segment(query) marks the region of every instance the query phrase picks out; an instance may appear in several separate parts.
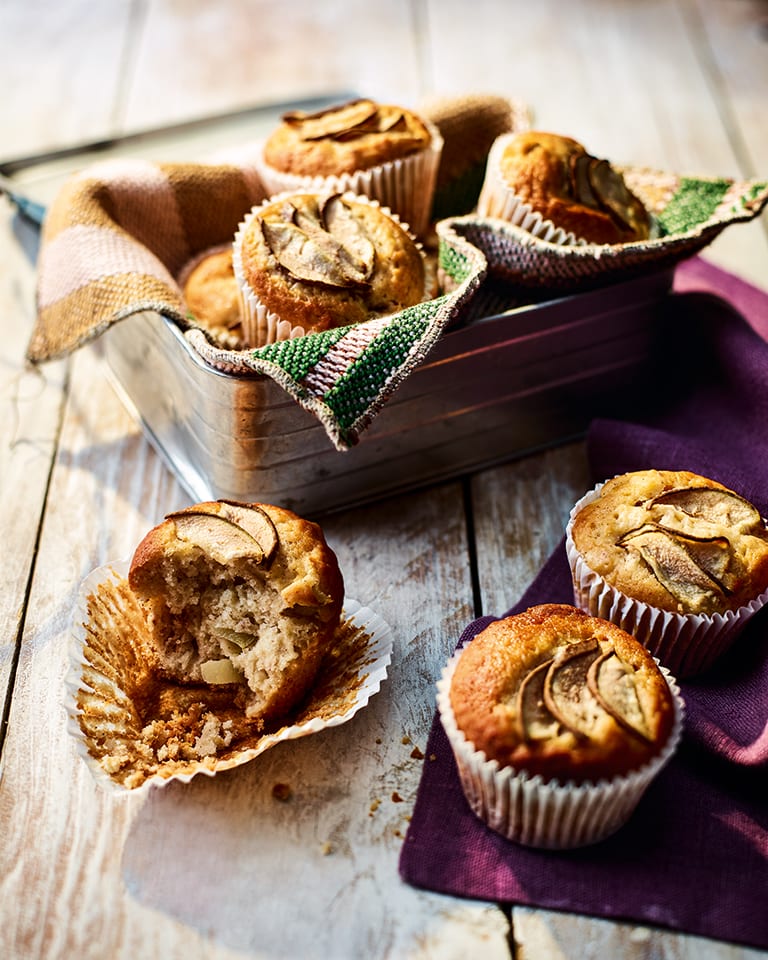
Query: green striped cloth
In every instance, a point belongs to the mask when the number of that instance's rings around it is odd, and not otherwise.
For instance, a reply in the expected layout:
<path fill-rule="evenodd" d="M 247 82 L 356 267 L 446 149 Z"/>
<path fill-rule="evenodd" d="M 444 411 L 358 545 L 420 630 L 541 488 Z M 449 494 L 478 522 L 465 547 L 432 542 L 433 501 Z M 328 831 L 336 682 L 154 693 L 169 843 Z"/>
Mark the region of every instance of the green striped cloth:
<path fill-rule="evenodd" d="M 248 350 L 222 349 L 191 324 L 177 279 L 184 264 L 203 249 L 230 241 L 243 215 L 265 195 L 253 169 L 231 165 L 160 164 L 139 160 L 110 160 L 77 174 L 63 188 L 44 221 L 38 272 L 38 314 L 27 352 L 32 364 L 67 355 L 116 322 L 127 322 L 137 313 L 151 309 L 178 322 L 192 346 L 210 366 L 233 374 L 258 372 L 277 381 L 295 401 L 318 417 L 337 450 L 352 447 L 393 392 L 425 358 L 444 330 L 464 317 L 468 304 L 489 273 L 511 282 L 515 289 L 533 287 L 572 292 L 667 267 L 700 250 L 728 225 L 757 217 L 768 200 L 768 182 L 688 178 L 624 168 L 625 179 L 655 215 L 659 236 L 649 241 L 608 247 L 551 245 L 505 222 L 470 215 L 438 221 L 439 259 L 447 293 L 391 316 Z"/>

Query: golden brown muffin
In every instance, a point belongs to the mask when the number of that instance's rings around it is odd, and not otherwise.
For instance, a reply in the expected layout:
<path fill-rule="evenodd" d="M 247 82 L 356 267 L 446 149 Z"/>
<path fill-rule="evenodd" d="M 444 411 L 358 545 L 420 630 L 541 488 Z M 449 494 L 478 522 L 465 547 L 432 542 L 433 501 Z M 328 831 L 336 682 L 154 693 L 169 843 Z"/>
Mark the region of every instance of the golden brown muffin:
<path fill-rule="evenodd" d="M 143 607 L 151 638 L 150 658 L 158 675 L 184 683 L 233 683 L 233 695 L 242 701 L 248 718 L 263 720 L 283 714 L 300 699 L 310 687 L 339 622 L 344 594 L 343 580 L 335 554 L 327 544 L 319 526 L 274 505 L 213 501 L 196 504 L 169 516 L 147 534 L 135 550 L 127 581 Z"/>
<path fill-rule="evenodd" d="M 295 111 L 284 114 L 281 123 L 268 138 L 264 146 L 264 160 L 277 171 L 304 176 L 336 176 L 362 170 L 411 155 L 429 146 L 432 136 L 424 121 L 411 111 L 397 106 L 379 104 L 369 99 L 358 99 L 345 104 L 336 105 L 314 113 Z"/>
<path fill-rule="evenodd" d="M 238 337 L 241 320 L 241 312 L 239 291 L 232 264 L 232 247 L 230 243 L 225 247 L 213 249 L 196 258 L 182 273 L 181 281 L 185 302 L 194 319 L 216 338 Z"/>
<path fill-rule="evenodd" d="M 590 155 L 582 145 L 572 138 L 539 131 L 528 131 L 509 138 L 498 160 L 500 178 L 508 189 L 557 227 L 591 243 L 614 244 L 647 239 L 650 233 L 650 217 L 642 202 L 628 189 L 622 175 L 605 160 Z"/>
<path fill-rule="evenodd" d="M 578 783 L 608 779 L 639 769 L 660 753 L 668 742 L 674 721 L 674 701 L 667 682 L 647 650 L 630 635 L 610 623 L 565 604 L 543 604 L 490 624 L 467 645 L 459 659 L 450 685 L 450 701 L 457 726 L 474 748 L 505 767 L 547 780 Z"/>
<path fill-rule="evenodd" d="M 590 569 L 626 596 L 659 609 L 682 614 L 710 614 L 739 609 L 768 588 L 768 529 L 758 510 L 736 493 L 714 481 L 686 471 L 645 470 L 621 475 L 603 484 L 598 497 L 581 507 L 572 518 L 571 535 L 575 549 Z"/>
<path fill-rule="evenodd" d="M 295 193 L 274 200 L 252 211 L 235 238 L 234 269 L 242 290 L 245 316 L 253 321 L 259 309 L 306 334 L 394 313 L 425 299 L 425 272 L 423 255 L 418 245 L 402 226 L 379 206 L 361 198 L 335 194 Z M 256 329 L 248 339 L 256 344 L 267 342 Z"/>

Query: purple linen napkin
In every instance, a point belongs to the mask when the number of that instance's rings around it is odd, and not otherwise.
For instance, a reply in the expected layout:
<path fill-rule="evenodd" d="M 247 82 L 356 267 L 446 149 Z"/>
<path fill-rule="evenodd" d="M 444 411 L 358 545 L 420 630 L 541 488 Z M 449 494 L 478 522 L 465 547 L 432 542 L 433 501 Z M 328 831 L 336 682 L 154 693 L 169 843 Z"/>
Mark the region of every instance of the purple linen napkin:
<path fill-rule="evenodd" d="M 415 808 L 400 858 L 400 875 L 410 884 L 450 894 L 651 924 L 689 933 L 768 949 L 768 910 L 764 909 L 768 882 L 768 610 L 756 616 L 731 650 L 707 675 L 680 684 L 687 708 L 684 740 L 677 754 L 645 794 L 629 822 L 615 836 L 595 846 L 568 852 L 535 851 L 513 844 L 486 828 L 472 813 L 463 796 L 450 747 L 437 717 L 433 721 Z M 678 269 L 675 295 L 670 297 L 670 388 L 653 414 L 633 422 L 594 420 L 587 438 L 594 481 L 629 470 L 651 467 L 694 470 L 736 488 L 768 514 L 768 346 L 755 331 L 768 328 L 768 295 L 696 259 Z M 572 602 L 571 580 L 563 540 L 510 614 L 540 602 Z M 458 644 L 466 643 L 494 618 L 485 616 L 467 626 Z M 740 310 L 712 294 L 721 288 Z"/>

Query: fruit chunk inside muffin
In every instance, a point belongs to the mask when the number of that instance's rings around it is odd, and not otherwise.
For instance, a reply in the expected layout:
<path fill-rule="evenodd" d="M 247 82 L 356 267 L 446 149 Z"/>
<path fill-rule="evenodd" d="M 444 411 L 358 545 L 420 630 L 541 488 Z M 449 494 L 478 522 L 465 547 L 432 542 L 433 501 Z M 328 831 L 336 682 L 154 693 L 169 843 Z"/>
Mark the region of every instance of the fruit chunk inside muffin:
<path fill-rule="evenodd" d="M 278 715 L 293 706 L 310 687 L 339 621 L 344 585 L 336 560 L 318 526 L 272 506 L 221 502 L 199 504 L 169 516 L 136 549 L 128 581 L 144 607 L 156 669 L 162 675 L 182 682 L 232 684 L 235 700 L 243 705 L 247 716 L 261 720 Z"/>

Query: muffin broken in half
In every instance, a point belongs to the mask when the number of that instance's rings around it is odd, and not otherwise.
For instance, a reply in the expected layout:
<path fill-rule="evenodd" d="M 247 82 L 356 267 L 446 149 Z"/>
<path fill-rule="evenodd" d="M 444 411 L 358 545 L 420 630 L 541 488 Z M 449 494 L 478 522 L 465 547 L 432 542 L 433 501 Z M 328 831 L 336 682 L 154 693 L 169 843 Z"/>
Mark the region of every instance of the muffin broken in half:
<path fill-rule="evenodd" d="M 319 526 L 273 505 L 240 503 L 222 500 L 200 503 L 171 514 L 144 537 L 133 555 L 128 581 L 146 615 L 153 668 L 159 675 L 184 683 L 233 684 L 233 695 L 249 718 L 262 721 L 283 714 L 301 699 L 310 687 L 339 622 L 344 594 L 343 580 L 335 554 L 328 545 Z"/>

